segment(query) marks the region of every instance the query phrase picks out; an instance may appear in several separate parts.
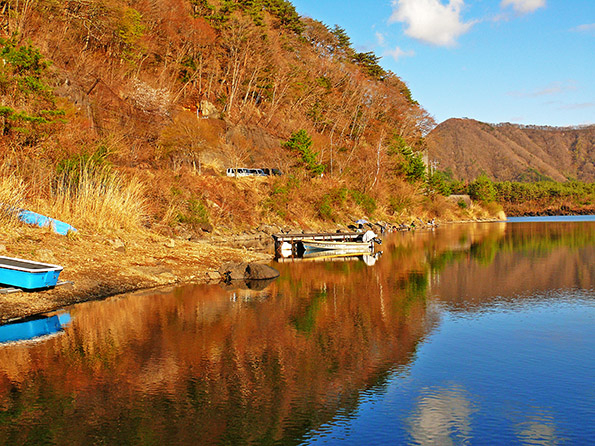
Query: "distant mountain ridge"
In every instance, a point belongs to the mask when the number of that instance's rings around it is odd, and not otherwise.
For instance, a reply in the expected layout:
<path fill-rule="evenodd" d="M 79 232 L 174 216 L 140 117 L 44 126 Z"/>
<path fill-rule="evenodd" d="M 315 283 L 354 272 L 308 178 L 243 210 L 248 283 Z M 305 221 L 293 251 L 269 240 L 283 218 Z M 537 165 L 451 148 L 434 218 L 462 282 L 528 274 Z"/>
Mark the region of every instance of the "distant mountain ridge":
<path fill-rule="evenodd" d="M 429 160 L 438 162 L 437 167 L 441 170 L 451 170 L 457 179 L 472 180 L 484 172 L 493 179 L 499 181 L 535 181 L 543 179 L 562 181 L 573 179 L 590 182 L 595 181 L 595 125 L 563 127 L 530 126 L 507 123 L 491 124 L 469 119 L 453 118 L 443 122 L 433 129 L 427 137 Z"/>

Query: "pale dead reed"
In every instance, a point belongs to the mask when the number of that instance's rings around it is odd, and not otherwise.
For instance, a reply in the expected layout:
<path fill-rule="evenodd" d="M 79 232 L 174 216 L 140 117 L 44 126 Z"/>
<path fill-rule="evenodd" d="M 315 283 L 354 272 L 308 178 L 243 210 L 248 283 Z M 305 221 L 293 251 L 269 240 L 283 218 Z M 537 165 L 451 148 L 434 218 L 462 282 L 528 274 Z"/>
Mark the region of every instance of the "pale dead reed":
<path fill-rule="evenodd" d="M 58 180 L 47 212 L 54 217 L 67 222 L 76 227 L 99 231 L 108 230 L 115 231 L 119 230 L 134 231 L 141 230 L 146 216 L 146 205 L 143 185 L 135 178 L 125 178 L 108 168 L 84 165 L 78 170 L 77 175 L 62 175 Z"/>
<path fill-rule="evenodd" d="M 16 209 L 22 207 L 26 189 L 23 180 L 14 174 L 9 172 L 5 166 L 0 166 L 0 231 L 5 232 L 15 227 L 18 221 Z"/>

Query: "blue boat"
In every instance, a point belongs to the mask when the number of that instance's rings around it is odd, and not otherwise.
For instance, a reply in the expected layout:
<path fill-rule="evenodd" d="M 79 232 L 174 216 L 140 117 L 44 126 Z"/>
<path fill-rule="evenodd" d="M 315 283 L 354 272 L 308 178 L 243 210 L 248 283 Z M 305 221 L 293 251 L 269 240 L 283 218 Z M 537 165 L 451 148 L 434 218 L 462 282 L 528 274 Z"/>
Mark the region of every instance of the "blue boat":
<path fill-rule="evenodd" d="M 63 235 L 67 235 L 69 231 L 78 232 L 75 228 L 69 224 L 34 212 L 28 210 L 20 209 L 16 209 L 17 215 L 20 220 L 28 224 L 34 225 L 40 227 L 51 227 L 53 231 L 59 234 Z"/>
<path fill-rule="evenodd" d="M 30 340 L 54 334 L 63 330 L 64 326 L 71 322 L 71 318 L 69 313 L 63 313 L 58 315 L 40 317 L 24 321 L 15 322 L 0 326 L 0 344 Z"/>
<path fill-rule="evenodd" d="M 42 263 L 23 259 L 0 256 L 0 284 L 28 290 L 37 289 L 41 289 L 56 286 L 59 275 L 63 268 L 62 266 Z"/>

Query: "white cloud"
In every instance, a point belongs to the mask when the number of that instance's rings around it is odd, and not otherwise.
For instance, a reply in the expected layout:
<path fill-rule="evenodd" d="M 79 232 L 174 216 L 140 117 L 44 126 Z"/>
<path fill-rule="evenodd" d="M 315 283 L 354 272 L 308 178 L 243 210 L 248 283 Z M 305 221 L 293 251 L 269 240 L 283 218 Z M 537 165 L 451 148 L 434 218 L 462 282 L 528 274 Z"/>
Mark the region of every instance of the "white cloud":
<path fill-rule="evenodd" d="M 390 56 L 396 61 L 397 61 L 401 58 L 406 57 L 411 57 L 415 55 L 415 53 L 413 50 L 407 51 L 400 49 L 402 48 L 396 47 L 396 48 L 392 50 L 388 50 L 383 54 Z"/>
<path fill-rule="evenodd" d="M 385 35 L 380 32 L 375 32 L 377 41 L 380 46 L 385 46 L 386 42 L 386 38 Z"/>
<path fill-rule="evenodd" d="M 401 22 L 407 25 L 405 32 L 410 37 L 438 46 L 454 46 L 458 37 L 467 32 L 473 26 L 473 22 L 463 22 L 460 15 L 461 9 L 464 5 L 464 0 L 452 0 L 446 5 L 439 0 L 392 0 L 393 11 L 388 23 Z"/>
<path fill-rule="evenodd" d="M 514 10 L 522 14 L 531 13 L 540 8 L 545 6 L 547 0 L 502 0 L 501 7 L 504 8 L 511 5 Z"/>
<path fill-rule="evenodd" d="M 593 24 L 583 24 L 571 29 L 573 31 L 577 32 L 581 32 L 591 34 L 595 34 L 595 23 L 591 23 Z"/>

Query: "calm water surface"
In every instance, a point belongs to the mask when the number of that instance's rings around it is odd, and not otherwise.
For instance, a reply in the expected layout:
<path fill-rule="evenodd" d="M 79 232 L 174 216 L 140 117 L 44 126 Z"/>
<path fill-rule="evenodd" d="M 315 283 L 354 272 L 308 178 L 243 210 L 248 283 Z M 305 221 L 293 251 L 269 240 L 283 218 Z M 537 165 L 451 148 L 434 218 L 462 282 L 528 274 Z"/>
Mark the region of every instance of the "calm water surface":
<path fill-rule="evenodd" d="M 52 332 L 31 340 L 9 341 L 0 344 L 0 444 L 569 444 L 593 444 L 595 430 L 595 217 L 576 219 L 524 219 L 502 223 L 443 226 L 437 230 L 393 234 L 385 239 L 379 259 L 343 258 L 326 261 L 322 259 L 274 264 L 282 276 L 273 283 L 185 287 L 170 292 L 127 295 L 68 308 L 69 317 L 49 318 L 66 322 L 61 332 L 46 321 L 34 321 L 35 326 L 52 326 Z"/>

